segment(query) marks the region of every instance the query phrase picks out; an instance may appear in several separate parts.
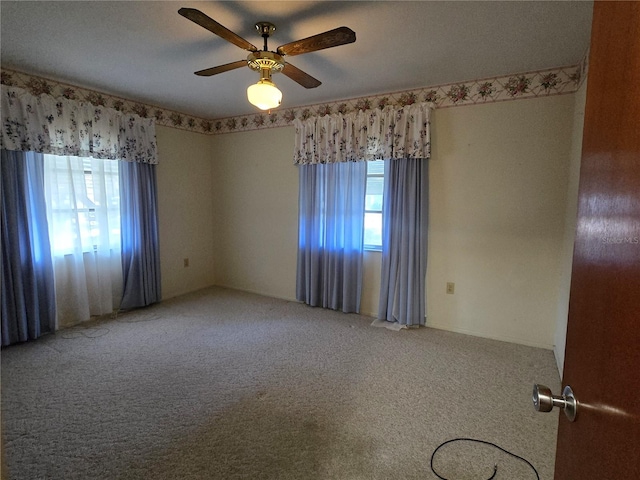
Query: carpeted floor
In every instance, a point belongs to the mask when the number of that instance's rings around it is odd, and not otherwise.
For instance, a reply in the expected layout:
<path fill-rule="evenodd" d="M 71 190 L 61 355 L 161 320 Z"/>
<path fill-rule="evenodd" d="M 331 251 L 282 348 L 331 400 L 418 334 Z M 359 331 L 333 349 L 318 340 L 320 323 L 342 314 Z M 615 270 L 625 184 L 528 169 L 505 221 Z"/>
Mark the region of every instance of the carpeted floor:
<path fill-rule="evenodd" d="M 560 383 L 551 351 L 424 328 L 395 332 L 370 326 L 372 318 L 307 307 L 300 304 L 214 287 L 118 317 L 114 320 L 94 322 L 2 351 L 2 415 L 5 459 L 10 479 L 437 479 L 430 469 L 431 452 L 442 442 L 457 437 L 471 437 L 495 443 L 527 459 L 538 469 L 541 479 L 553 479 L 557 413 L 539 414 L 531 406 L 532 383 L 539 382 L 559 391 Z M 498 463 L 497 479 L 535 479 L 535 473 L 524 463 L 486 445 L 459 442 L 442 447 L 434 459 L 439 475 L 452 480 L 488 479 Z"/>

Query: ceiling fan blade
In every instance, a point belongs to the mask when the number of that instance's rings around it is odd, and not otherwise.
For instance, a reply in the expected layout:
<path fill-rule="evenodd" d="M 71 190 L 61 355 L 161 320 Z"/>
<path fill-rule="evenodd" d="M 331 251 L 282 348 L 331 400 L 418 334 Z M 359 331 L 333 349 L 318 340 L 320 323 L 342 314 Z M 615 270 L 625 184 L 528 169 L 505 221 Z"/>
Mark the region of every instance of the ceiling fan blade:
<path fill-rule="evenodd" d="M 351 43 L 355 42 L 356 38 L 355 32 L 348 28 L 343 26 L 326 32 L 293 42 L 278 47 L 277 54 L 292 56 Z"/>
<path fill-rule="evenodd" d="M 298 68 L 289 63 L 286 63 L 282 71 L 283 74 L 301 85 L 306 88 L 314 88 L 319 86 L 321 82 Z"/>
<path fill-rule="evenodd" d="M 247 66 L 247 60 L 242 60 L 230 63 L 194 72 L 196 75 L 203 76 L 210 76 L 225 72 L 246 66 Z"/>
<path fill-rule="evenodd" d="M 213 33 L 243 49 L 254 52 L 258 50 L 257 47 L 209 17 L 197 9 L 187 8 L 180 8 L 178 13 L 184 17 L 199 25 Z"/>

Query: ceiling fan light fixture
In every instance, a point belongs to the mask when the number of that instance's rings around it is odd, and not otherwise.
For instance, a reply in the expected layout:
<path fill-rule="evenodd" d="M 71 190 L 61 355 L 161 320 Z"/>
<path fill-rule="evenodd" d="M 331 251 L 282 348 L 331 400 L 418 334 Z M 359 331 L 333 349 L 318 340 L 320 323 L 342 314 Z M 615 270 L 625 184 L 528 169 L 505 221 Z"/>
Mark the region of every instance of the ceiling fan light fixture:
<path fill-rule="evenodd" d="M 282 93 L 269 78 L 261 78 L 257 83 L 252 85 L 247 88 L 247 98 L 250 103 L 262 110 L 268 110 L 280 106 L 282 99 Z"/>

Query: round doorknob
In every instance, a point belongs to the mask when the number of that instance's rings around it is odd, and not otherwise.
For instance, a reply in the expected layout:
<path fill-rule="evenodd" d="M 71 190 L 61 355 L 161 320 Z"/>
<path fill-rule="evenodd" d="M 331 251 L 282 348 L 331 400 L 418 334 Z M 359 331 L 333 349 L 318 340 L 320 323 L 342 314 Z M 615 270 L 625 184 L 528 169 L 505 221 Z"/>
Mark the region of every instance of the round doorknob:
<path fill-rule="evenodd" d="M 532 400 L 535 410 L 541 412 L 550 412 L 555 407 L 562 408 L 569 421 L 574 421 L 577 413 L 577 402 L 570 386 L 565 387 L 561 396 L 553 395 L 549 387 L 534 383 Z"/>

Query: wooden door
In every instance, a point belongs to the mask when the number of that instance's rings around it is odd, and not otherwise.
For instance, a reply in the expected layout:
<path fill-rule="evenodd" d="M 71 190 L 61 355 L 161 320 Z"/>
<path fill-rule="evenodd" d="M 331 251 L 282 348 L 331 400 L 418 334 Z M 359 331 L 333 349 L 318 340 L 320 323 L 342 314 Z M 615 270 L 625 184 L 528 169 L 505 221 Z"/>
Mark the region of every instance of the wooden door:
<path fill-rule="evenodd" d="M 591 44 L 579 193 L 578 214 L 571 289 L 563 386 L 570 384 L 579 403 L 576 421 L 572 423 L 560 414 L 555 475 L 556 480 L 602 479 L 619 480 L 640 480 L 640 2 L 595 2 Z"/>

